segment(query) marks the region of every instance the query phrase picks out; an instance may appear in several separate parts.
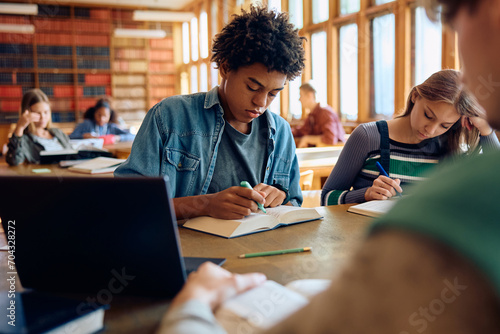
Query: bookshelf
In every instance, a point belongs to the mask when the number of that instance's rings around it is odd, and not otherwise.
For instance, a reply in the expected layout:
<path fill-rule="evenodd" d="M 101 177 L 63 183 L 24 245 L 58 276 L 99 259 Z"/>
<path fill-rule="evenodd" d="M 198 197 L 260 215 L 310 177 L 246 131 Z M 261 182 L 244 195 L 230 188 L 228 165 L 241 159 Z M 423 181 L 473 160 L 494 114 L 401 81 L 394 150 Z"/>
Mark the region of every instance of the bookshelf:
<path fill-rule="evenodd" d="M 176 94 L 176 80 L 173 53 L 173 28 L 171 23 L 161 23 L 139 22 L 132 20 L 133 10 L 123 9 L 82 7 L 70 5 L 66 6 L 39 5 L 39 16 L 0 15 L 0 23 L 23 24 L 33 24 L 35 28 L 35 35 L 0 33 L 0 124 L 8 124 L 16 122 L 18 118 L 18 111 L 23 93 L 30 88 L 40 88 L 45 92 L 51 101 L 54 122 L 80 122 L 83 118 L 83 112 L 100 98 L 106 96 L 112 96 L 114 107 L 125 121 L 135 125 L 140 123 L 148 109 L 165 97 Z M 159 40 L 133 38 L 117 38 L 113 36 L 113 29 L 118 28 L 143 28 L 148 29 L 161 28 L 167 32 L 167 37 Z"/>

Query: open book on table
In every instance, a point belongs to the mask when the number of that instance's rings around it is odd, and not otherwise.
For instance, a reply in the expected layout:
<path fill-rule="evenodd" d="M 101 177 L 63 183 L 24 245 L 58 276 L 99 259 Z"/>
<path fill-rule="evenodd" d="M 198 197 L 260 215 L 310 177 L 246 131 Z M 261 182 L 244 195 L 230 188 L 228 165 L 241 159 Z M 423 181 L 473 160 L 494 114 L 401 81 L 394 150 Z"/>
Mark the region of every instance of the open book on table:
<path fill-rule="evenodd" d="M 215 235 L 227 238 L 232 238 L 245 235 L 274 229 L 278 227 L 315 220 L 323 218 L 314 208 L 304 208 L 289 206 L 280 206 L 273 208 L 266 208 L 267 213 L 254 213 L 239 220 L 226 220 L 205 216 L 193 218 L 188 220 L 184 223 L 183 227 Z"/>
<path fill-rule="evenodd" d="M 331 282 L 330 280 L 322 279 L 307 279 L 301 280 L 293 281 L 284 286 L 272 281 L 268 281 L 257 287 L 234 297 L 226 301 L 216 310 L 215 315 L 218 323 L 229 333 L 251 333 L 266 329 L 271 327 L 306 305 L 313 296 L 327 289 Z"/>
<path fill-rule="evenodd" d="M 389 211 L 395 204 L 398 200 L 396 197 L 395 199 L 381 200 L 374 200 L 366 202 L 349 207 L 347 211 L 350 212 L 368 216 L 373 217 L 377 217 Z"/>

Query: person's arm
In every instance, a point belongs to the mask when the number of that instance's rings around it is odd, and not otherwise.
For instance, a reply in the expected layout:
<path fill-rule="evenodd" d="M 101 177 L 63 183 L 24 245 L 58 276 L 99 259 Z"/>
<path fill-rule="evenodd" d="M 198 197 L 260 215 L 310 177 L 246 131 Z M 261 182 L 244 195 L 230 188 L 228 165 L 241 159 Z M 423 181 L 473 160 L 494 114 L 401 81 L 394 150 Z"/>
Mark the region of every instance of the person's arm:
<path fill-rule="evenodd" d="M 26 141 L 27 140 L 26 136 L 19 137 L 14 132 L 9 140 L 8 145 L 8 151 L 6 155 L 6 162 L 11 166 L 16 166 L 25 162 L 26 158 L 26 151 L 28 148 Z"/>
<path fill-rule="evenodd" d="M 322 293 L 312 300 L 310 304 L 265 333 L 269 334 L 320 333 L 397 333 L 401 334 L 414 333 L 498 333 L 500 329 L 499 302 L 491 284 L 467 260 L 444 245 L 414 233 L 391 231 L 385 231 L 371 237 L 366 241 L 326 292 Z"/>
<path fill-rule="evenodd" d="M 369 152 L 379 147 L 374 147 L 374 138 L 371 138 L 365 128 L 358 127 L 352 133 L 344 147 L 335 166 L 322 189 L 321 202 L 322 205 L 332 205 L 352 203 L 361 203 L 373 200 L 384 200 L 396 195 L 396 191 L 402 192 L 399 179 L 393 179 L 381 175 L 374 180 L 370 186 L 357 189 L 351 189 L 358 175 L 361 171 Z"/>
<path fill-rule="evenodd" d="M 40 117 L 40 113 L 33 113 L 27 110 L 22 113 L 16 125 L 16 127 L 9 141 L 8 146 L 8 151 L 6 157 L 6 162 L 12 166 L 16 166 L 24 162 L 27 158 L 26 154 L 29 149 L 26 136 L 24 136 L 24 130 L 28 127 L 30 123 L 39 121 Z"/>
<path fill-rule="evenodd" d="M 92 131 L 91 124 L 88 120 L 85 120 L 85 121 L 79 124 L 77 124 L 74 130 L 69 136 L 70 139 L 83 139 L 87 136 L 88 137 Z"/>
<path fill-rule="evenodd" d="M 131 133 L 130 132 L 129 130 L 125 130 L 113 123 L 109 123 L 108 125 L 111 129 L 111 133 L 117 136 L 117 141 L 122 141 L 120 142 L 127 141 L 133 141 L 135 137 L 135 135 Z"/>
<path fill-rule="evenodd" d="M 224 301 L 236 295 L 265 282 L 266 278 L 263 274 L 256 273 L 244 274 L 233 274 L 218 266 L 210 262 L 206 262 L 195 272 L 190 274 L 184 286 L 177 296 L 173 300 L 168 311 L 162 321 L 158 334 L 179 334 L 184 333 L 188 334 L 197 333 L 225 333 L 225 331 L 217 324 L 213 315 L 213 311 Z"/>
<path fill-rule="evenodd" d="M 209 216 L 222 219 L 240 219 L 248 215 L 252 212 L 258 212 L 257 202 L 265 205 L 266 201 L 264 198 L 265 193 L 254 189 L 250 189 L 242 187 L 235 186 L 213 194 L 173 198 L 173 203 L 177 219 L 184 219 L 201 216 Z"/>
<path fill-rule="evenodd" d="M 368 187 L 355 190 L 350 190 L 356 178 L 360 172 L 365 161 L 367 155 L 373 145 L 370 145 L 371 141 L 365 129 L 360 126 L 354 130 L 343 148 L 335 166 L 324 185 L 322 190 L 321 201 L 321 205 L 331 205 L 351 203 L 359 203 L 364 202 L 364 195 Z"/>

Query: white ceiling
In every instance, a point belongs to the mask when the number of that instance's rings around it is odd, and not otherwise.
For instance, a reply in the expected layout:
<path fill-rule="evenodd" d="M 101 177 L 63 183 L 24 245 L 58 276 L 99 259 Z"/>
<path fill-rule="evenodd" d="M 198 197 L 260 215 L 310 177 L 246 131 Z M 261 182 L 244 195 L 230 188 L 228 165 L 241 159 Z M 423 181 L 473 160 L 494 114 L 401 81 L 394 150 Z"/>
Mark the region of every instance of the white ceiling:
<path fill-rule="evenodd" d="M 69 2 L 72 4 L 80 4 L 91 5 L 95 4 L 100 5 L 119 6 L 121 7 L 126 6 L 130 6 L 136 8 L 139 6 L 142 7 L 147 7 L 152 9 L 171 10 L 181 10 L 183 9 L 194 0 L 71 0 L 67 2 Z M 61 3 L 62 1 L 58 1 Z"/>

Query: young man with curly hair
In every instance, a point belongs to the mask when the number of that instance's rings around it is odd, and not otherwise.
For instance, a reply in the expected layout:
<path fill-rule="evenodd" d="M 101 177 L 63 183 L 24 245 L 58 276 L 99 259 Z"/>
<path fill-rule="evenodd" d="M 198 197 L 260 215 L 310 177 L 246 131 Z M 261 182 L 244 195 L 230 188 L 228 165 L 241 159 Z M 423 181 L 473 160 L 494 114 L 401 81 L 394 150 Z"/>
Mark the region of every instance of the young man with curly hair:
<path fill-rule="evenodd" d="M 375 222 L 360 248 L 327 290 L 315 297 L 307 306 L 265 333 L 269 334 L 320 333 L 408 334 L 477 333 L 500 333 L 500 207 L 497 202 L 500 197 L 500 152 L 494 151 L 441 168 L 428 181 L 422 182 L 410 197 L 401 199 L 389 213 Z M 443 12 L 457 32 L 461 57 L 464 64 L 464 83 L 476 96 L 479 103 L 486 109 L 488 123 L 494 128 L 500 128 L 500 28 L 500 0 L 438 0 L 443 6 Z M 225 333 L 215 321 L 212 312 L 227 298 L 262 283 L 266 278 L 261 274 L 232 274 L 217 266 L 206 263 L 196 272 L 191 274 L 183 288 L 172 303 L 159 333 Z"/>
<path fill-rule="evenodd" d="M 292 80 L 300 74 L 304 66 L 303 38 L 298 36 L 298 29 L 289 23 L 287 14 L 270 11 L 266 8 L 252 6 L 249 11 L 235 17 L 214 39 L 212 60 L 218 66 L 222 80 L 219 86 L 206 93 L 170 97 L 157 104 L 147 114 L 135 139 L 129 159 L 114 172 L 116 176 L 142 175 L 147 176 L 168 175 L 176 214 L 179 219 L 204 215 L 226 219 L 239 219 L 258 209 L 256 202 L 268 207 L 284 204 L 301 205 L 302 199 L 299 183 L 300 177 L 294 142 L 289 125 L 283 118 L 270 112 L 268 107 L 284 87 L 287 80 Z M 254 189 L 239 187 L 242 180 L 248 181 Z"/>

